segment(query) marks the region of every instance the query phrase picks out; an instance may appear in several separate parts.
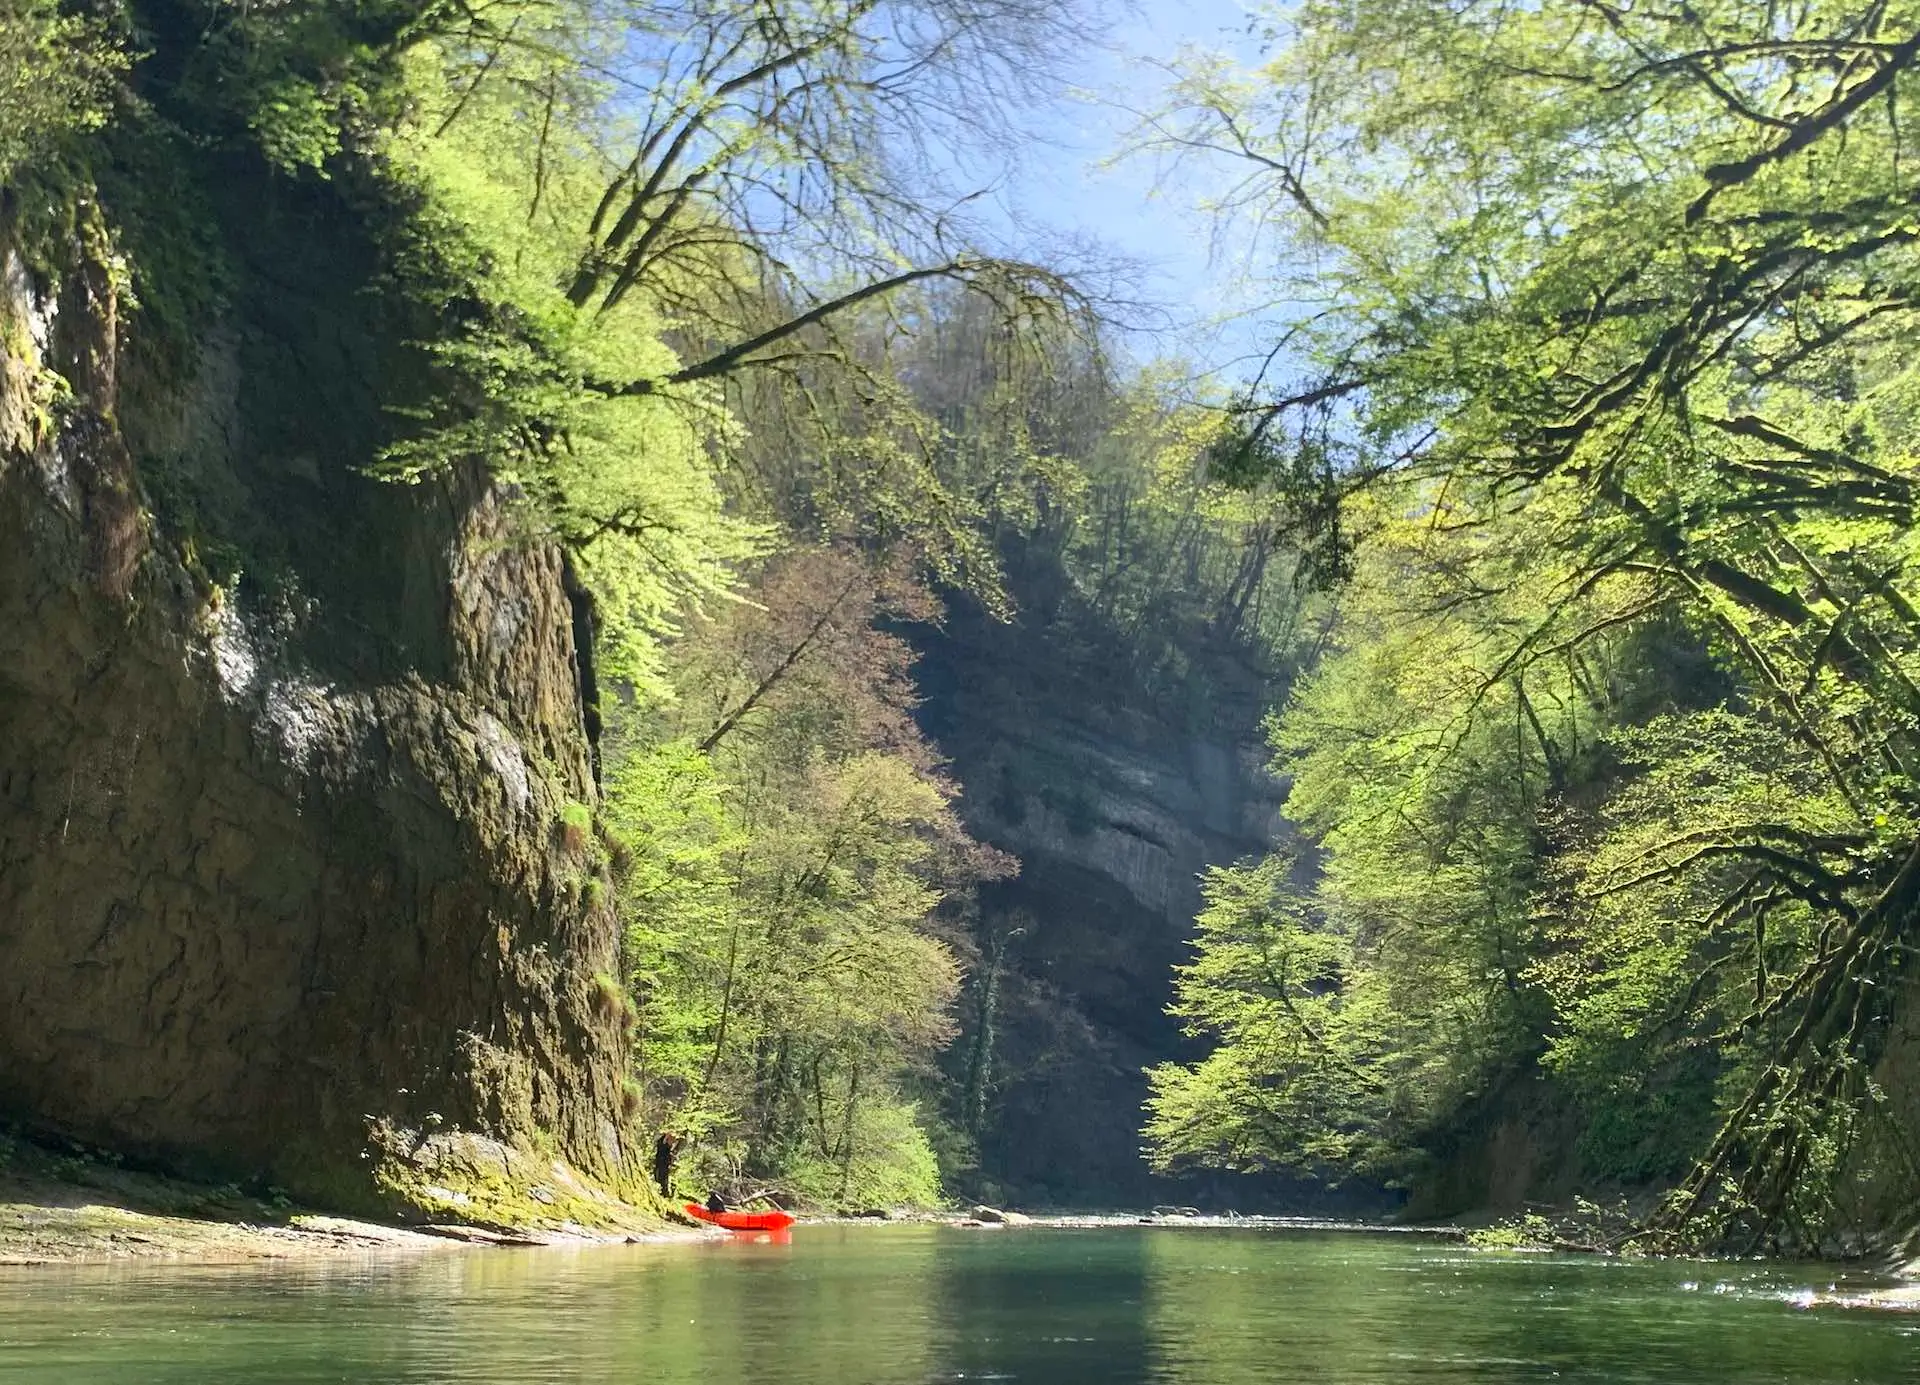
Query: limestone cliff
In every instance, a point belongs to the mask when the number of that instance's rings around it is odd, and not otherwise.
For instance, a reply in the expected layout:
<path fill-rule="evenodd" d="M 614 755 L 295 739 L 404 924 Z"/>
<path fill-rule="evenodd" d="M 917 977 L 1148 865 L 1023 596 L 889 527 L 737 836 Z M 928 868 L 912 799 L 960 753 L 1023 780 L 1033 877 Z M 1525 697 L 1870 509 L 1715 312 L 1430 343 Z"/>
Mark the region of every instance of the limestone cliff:
<path fill-rule="evenodd" d="M 352 238 L 329 244 L 324 214 L 256 181 L 221 327 L 165 372 L 154 353 L 128 352 L 105 213 L 85 206 L 58 263 L 29 266 L 6 244 L 0 389 L 0 1116 L 196 1171 L 254 1178 L 339 1204 L 434 1200 L 419 1189 L 510 1167 L 515 1149 L 617 1183 L 629 1161 L 619 1114 L 625 1018 L 595 975 L 616 968 L 617 930 L 579 832 L 562 826 L 562 807 L 595 800 L 573 608 L 561 554 L 513 535 L 510 497 L 473 468 L 414 488 L 364 477 L 382 378 L 405 335 L 367 306 L 377 264 L 355 264 Z M 260 229 L 278 217 L 314 238 L 293 256 Z"/>
<path fill-rule="evenodd" d="M 1138 666 L 1138 647 L 1069 595 L 1043 558 L 1015 551 L 1008 562 L 1020 615 L 1005 625 L 964 600 L 956 601 L 943 627 L 921 640 L 922 721 L 957 770 L 970 831 L 1021 859 L 1019 878 L 990 890 L 982 901 L 980 974 L 997 964 L 1002 974 L 994 1004 L 991 1097 L 978 1135 L 983 1174 L 1011 1194 L 1039 1203 L 1133 1205 L 1181 1195 L 1181 1187 L 1150 1177 L 1138 1153 L 1145 1066 L 1185 1052 L 1178 1024 L 1165 1014 L 1176 964 L 1188 958 L 1202 870 L 1271 849 L 1285 787 L 1269 773 L 1262 716 L 1284 687 L 1244 648 L 1191 631 L 1183 639 L 1186 673 L 1174 683 Z M 962 1068 L 980 1028 L 978 975 L 974 1008 L 955 1056 Z"/>

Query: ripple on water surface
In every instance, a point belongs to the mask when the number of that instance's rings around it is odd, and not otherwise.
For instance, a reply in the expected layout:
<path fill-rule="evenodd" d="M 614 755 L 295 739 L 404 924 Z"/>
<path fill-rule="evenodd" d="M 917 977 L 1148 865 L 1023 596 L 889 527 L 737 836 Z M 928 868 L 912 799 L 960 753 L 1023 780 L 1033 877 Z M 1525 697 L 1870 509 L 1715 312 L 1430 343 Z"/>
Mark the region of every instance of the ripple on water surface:
<path fill-rule="evenodd" d="M 752 1242 L 322 1260 L 277 1267 L 138 1266 L 0 1271 L 0 1381 L 58 1385 L 304 1385 L 308 1382 L 698 1385 L 840 1385 L 844 1382 L 1013 1381 L 1044 1385 L 1249 1385 L 1253 1382 L 1638 1382 L 1707 1385 L 1712 1382 L 1920 1382 L 1920 1319 L 1805 1305 L 1808 1268 L 1481 1254 L 1402 1236 L 1148 1228 L 980 1232 L 927 1226 L 801 1227 L 787 1245 Z"/>

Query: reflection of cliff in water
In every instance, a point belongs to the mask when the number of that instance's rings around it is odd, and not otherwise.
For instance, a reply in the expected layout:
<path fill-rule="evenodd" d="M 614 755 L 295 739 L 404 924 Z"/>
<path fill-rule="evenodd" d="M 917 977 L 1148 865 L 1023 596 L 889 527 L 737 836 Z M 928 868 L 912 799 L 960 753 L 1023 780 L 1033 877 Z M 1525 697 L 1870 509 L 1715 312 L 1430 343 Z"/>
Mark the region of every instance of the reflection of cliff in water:
<path fill-rule="evenodd" d="M 918 631 L 922 724 L 954 764 L 970 831 L 1022 859 L 1019 878 L 985 891 L 976 928 L 983 955 L 950 1064 L 964 1118 L 969 1074 L 981 1060 L 981 990 L 997 956 L 988 1082 L 973 1113 L 981 1160 L 979 1193 L 1036 1205 L 1113 1207 L 1200 1199 L 1221 1207 L 1302 1206 L 1305 1189 L 1268 1180 L 1164 1180 L 1151 1177 L 1139 1154 L 1145 1067 L 1191 1053 L 1168 1014 L 1173 967 L 1188 958 L 1202 869 L 1266 851 L 1279 828 L 1284 787 L 1269 773 L 1261 719 L 1285 687 L 1243 644 L 1197 633 L 1176 645 L 1180 666 L 1139 667 L 1140 641 L 1104 622 L 1065 592 L 1054 571 L 1016 557 L 1009 567 L 1021 614 L 1008 625 L 956 597 L 942 629 Z"/>

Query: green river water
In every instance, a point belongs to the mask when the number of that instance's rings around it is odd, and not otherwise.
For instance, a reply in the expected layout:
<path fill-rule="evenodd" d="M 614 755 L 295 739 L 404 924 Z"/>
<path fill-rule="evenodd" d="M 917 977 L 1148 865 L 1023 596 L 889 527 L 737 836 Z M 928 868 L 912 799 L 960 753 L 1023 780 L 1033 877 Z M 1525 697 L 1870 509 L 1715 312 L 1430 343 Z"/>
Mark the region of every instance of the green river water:
<path fill-rule="evenodd" d="M 977 1230 L 912 1225 L 798 1227 L 787 1245 L 752 1241 L 313 1260 L 274 1267 L 162 1265 L 0 1270 L 0 1381 L 47 1385 L 485 1382 L 489 1385 L 736 1385 L 812 1385 L 952 1381 L 1206 1385 L 1258 1382 L 1920 1382 L 1920 1317 L 1797 1304 L 1798 1293 L 1831 1280 L 1812 1266 L 1631 1261 L 1486 1253 L 1408 1236 L 1321 1232 L 1136 1228 Z"/>

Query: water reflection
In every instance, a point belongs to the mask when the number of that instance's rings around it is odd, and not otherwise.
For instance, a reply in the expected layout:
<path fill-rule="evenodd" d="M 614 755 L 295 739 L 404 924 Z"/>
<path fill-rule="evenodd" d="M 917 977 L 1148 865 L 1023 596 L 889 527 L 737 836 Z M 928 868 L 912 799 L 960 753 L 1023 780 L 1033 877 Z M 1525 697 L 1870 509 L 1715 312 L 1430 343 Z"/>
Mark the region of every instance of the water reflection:
<path fill-rule="evenodd" d="M 1795 1308 L 1796 1267 L 1745 1267 L 1718 1302 L 1684 1291 L 1699 1264 L 1612 1260 L 1593 1257 L 1488 1254 L 1405 1238 L 1302 1236 L 1275 1257 L 1256 1235 L 1228 1234 L 1150 1239 L 1156 1379 L 1182 1381 L 1324 1380 L 1363 1385 L 1412 1379 L 1483 1382 L 1779 1382 L 1783 1385 L 1920 1380 L 1920 1356 L 1901 1321 L 1830 1311 L 1810 1313 Z"/>
<path fill-rule="evenodd" d="M 935 1269 L 930 1307 L 939 1319 L 940 1371 L 933 1379 L 1055 1382 L 1086 1379 L 1128 1385 L 1145 1380 L 1149 1329 L 1144 1311 L 1149 1257 L 1144 1237 L 1134 1233 L 1035 1232 L 1025 1231 L 941 1232 L 924 1246 Z"/>
<path fill-rule="evenodd" d="M 412 1259 L 318 1260 L 273 1267 L 138 1266 L 0 1272 L 0 1381 L 56 1385 L 302 1385 L 306 1382 L 381 1382 L 385 1385 L 852 1385 L 994 1380 L 1053 1385 L 1250 1385 L 1254 1382 L 1674 1382 L 1920 1382 L 1920 1321 L 1792 1306 L 1793 1271 L 1485 1255 L 1405 1238 L 1183 1230 L 971 1231 L 915 1227 L 802 1227 L 792 1236 L 742 1235 L 694 1245 L 430 1255 Z"/>

